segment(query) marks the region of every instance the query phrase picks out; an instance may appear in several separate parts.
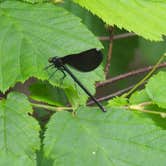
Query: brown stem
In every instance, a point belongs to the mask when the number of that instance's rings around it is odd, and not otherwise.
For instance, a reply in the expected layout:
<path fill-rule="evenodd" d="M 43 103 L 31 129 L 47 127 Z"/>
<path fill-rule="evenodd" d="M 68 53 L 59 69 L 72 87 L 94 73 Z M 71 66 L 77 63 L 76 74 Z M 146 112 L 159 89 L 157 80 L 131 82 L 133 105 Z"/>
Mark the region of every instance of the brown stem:
<path fill-rule="evenodd" d="M 125 34 L 121 34 L 113 36 L 112 40 L 123 39 L 124 38 L 133 37 L 137 35 L 133 33 L 123 33 Z M 110 39 L 110 37 L 108 36 L 102 36 L 97 38 L 99 38 L 99 40 L 104 41 L 109 41 Z"/>
<path fill-rule="evenodd" d="M 103 97 L 97 98 L 97 102 L 98 100 L 99 102 L 107 100 L 112 98 L 116 96 L 119 96 L 127 92 L 135 86 L 136 85 L 132 85 L 124 89 L 118 91 L 114 93 Z M 88 105 L 92 105 L 95 103 L 92 101 L 90 101 L 86 104 Z"/>
<path fill-rule="evenodd" d="M 111 27 L 109 28 L 110 38 L 109 36 L 110 40 L 109 47 L 106 63 L 105 70 L 105 77 L 107 78 L 109 73 L 111 60 L 112 55 L 112 51 L 113 39 L 113 27 Z"/>
<path fill-rule="evenodd" d="M 96 87 L 101 87 L 106 85 L 120 80 L 123 79 L 133 76 L 135 76 L 142 73 L 148 72 L 155 66 L 150 66 L 146 67 L 133 71 L 123 74 L 117 76 L 110 79 L 106 80 L 102 82 L 98 82 L 96 85 Z M 158 65 L 157 69 L 166 67 L 166 62 L 163 62 L 165 63 L 160 63 L 162 64 Z"/>

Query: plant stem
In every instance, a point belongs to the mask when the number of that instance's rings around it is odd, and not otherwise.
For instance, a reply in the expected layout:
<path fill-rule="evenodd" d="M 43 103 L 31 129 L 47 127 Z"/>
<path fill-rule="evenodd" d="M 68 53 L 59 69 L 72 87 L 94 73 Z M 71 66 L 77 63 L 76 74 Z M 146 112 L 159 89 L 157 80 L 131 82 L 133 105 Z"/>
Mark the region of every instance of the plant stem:
<path fill-rule="evenodd" d="M 125 79 L 132 76 L 136 76 L 136 75 L 144 73 L 150 71 L 152 69 L 153 69 L 154 66 L 146 66 L 148 67 L 141 68 L 137 70 L 133 71 L 123 74 L 117 76 L 110 79 L 104 80 L 106 81 L 98 82 L 96 85 L 96 87 L 99 87 L 104 86 L 111 83 L 124 79 Z M 157 69 L 166 67 L 166 62 L 162 63 L 157 66 Z"/>
<path fill-rule="evenodd" d="M 50 106 L 43 104 L 41 104 L 31 103 L 32 106 L 35 107 L 47 109 L 53 111 L 59 111 L 72 110 L 72 107 L 58 107 Z"/>
<path fill-rule="evenodd" d="M 154 104 L 153 103 L 152 101 L 147 101 L 149 102 L 144 102 L 139 104 L 139 106 L 144 107 L 150 105 Z"/>
<path fill-rule="evenodd" d="M 123 95 L 121 94 L 125 93 L 134 87 L 134 85 L 132 85 L 128 87 L 120 90 L 111 94 L 110 94 L 106 96 L 97 98 L 97 102 L 98 100 L 99 102 L 107 100 L 117 96 Z M 88 105 L 92 105 L 95 103 L 91 100 L 86 104 Z"/>
<path fill-rule="evenodd" d="M 148 110 L 143 109 L 140 105 L 130 105 L 132 106 L 128 106 L 127 108 L 133 111 L 138 111 L 146 113 L 154 114 L 159 115 L 163 118 L 166 118 L 166 113 L 165 112 L 161 112 Z"/>
<path fill-rule="evenodd" d="M 133 33 L 122 33 L 124 34 L 115 35 L 113 38 L 113 40 L 121 39 L 135 36 L 137 35 Z M 110 37 L 108 36 L 103 36 L 99 37 L 99 40 L 104 41 L 109 41 L 110 39 Z"/>
<path fill-rule="evenodd" d="M 114 31 L 113 27 L 109 27 L 110 38 L 109 36 L 110 40 L 109 45 L 109 50 L 108 51 L 106 63 L 105 68 L 105 76 L 107 79 L 110 70 L 110 66 L 112 54 L 113 38 L 113 29 Z"/>

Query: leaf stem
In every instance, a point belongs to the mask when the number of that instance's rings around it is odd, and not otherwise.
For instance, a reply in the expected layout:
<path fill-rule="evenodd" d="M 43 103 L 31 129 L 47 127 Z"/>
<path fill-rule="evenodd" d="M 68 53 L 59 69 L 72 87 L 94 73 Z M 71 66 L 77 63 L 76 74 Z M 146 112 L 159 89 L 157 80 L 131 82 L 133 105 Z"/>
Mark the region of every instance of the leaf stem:
<path fill-rule="evenodd" d="M 150 105 L 154 104 L 153 103 L 152 101 L 147 101 L 149 102 L 144 102 L 139 104 L 139 106 L 144 107 Z"/>
<path fill-rule="evenodd" d="M 43 104 L 41 104 L 31 103 L 32 106 L 35 107 L 47 109 L 53 111 L 61 111 L 72 110 L 72 107 L 58 107 L 50 106 Z"/>
<path fill-rule="evenodd" d="M 140 111 L 140 112 L 154 114 L 159 115 L 163 118 L 166 118 L 166 113 L 164 112 L 153 111 L 144 109 L 144 107 L 143 109 L 140 103 L 139 105 L 135 105 L 127 106 L 128 109 L 134 111 Z M 148 102 L 147 101 L 147 103 L 148 103 Z M 150 102 L 149 103 L 150 105 Z M 143 104 L 143 103 L 142 102 L 142 104 Z"/>

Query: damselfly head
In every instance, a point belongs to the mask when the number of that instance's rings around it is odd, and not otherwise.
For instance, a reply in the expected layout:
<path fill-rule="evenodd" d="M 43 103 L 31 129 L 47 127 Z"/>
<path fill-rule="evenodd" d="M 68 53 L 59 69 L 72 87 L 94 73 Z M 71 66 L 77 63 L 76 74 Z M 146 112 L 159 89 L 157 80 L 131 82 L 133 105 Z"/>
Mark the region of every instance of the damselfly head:
<path fill-rule="evenodd" d="M 49 63 L 52 63 L 53 62 L 53 58 L 51 56 L 48 60 Z"/>
<path fill-rule="evenodd" d="M 49 63 L 54 63 L 54 64 L 58 63 L 58 62 L 60 58 L 56 57 L 52 57 L 48 59 Z"/>
<path fill-rule="evenodd" d="M 55 57 L 50 58 L 48 59 L 49 63 L 53 64 L 54 66 L 59 68 L 59 67 L 63 66 L 63 62 L 62 62 L 61 58 Z"/>

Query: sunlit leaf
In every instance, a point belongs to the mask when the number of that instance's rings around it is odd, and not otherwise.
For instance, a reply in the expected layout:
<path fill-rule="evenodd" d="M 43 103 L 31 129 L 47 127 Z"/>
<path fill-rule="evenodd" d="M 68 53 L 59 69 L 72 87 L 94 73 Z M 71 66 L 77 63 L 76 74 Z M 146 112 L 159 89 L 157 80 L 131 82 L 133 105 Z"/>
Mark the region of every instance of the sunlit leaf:
<path fill-rule="evenodd" d="M 30 77 L 33 76 L 43 80 L 47 79 L 56 69 L 51 69 L 47 71 L 43 70 L 48 64 L 48 58 L 55 56 L 60 56 L 59 57 L 74 53 L 78 53 L 85 50 L 92 48 L 102 48 L 102 46 L 95 36 L 81 23 L 79 18 L 73 15 L 66 10 L 56 5 L 46 3 L 42 4 L 36 4 L 34 5 L 26 3 L 22 3 L 18 1 L 4 1 L 0 3 L 0 18 L 1 22 L 0 31 L 0 90 L 4 92 L 10 87 L 15 85 L 16 82 L 20 81 L 24 81 Z M 63 76 L 61 72 L 57 72 L 52 79 L 49 80 L 51 84 L 64 88 L 67 95 L 69 98 L 69 91 L 75 94 L 68 99 L 71 101 L 75 101 L 71 105 L 77 106 L 80 104 L 85 104 L 88 97 L 85 93 L 79 90 L 77 91 L 72 80 L 67 78 L 62 85 L 60 80 Z M 95 91 L 94 82 L 104 79 L 103 70 L 99 67 L 98 69 L 92 72 L 82 74 L 78 72 L 73 71 L 77 76 L 88 88 L 94 95 Z M 84 79 L 91 78 L 88 82 Z M 80 98 L 80 93 L 83 98 Z"/>
<path fill-rule="evenodd" d="M 72 0 L 75 2 L 79 4 L 89 10 L 94 14 L 101 18 L 105 22 L 110 25 L 115 25 L 119 27 L 120 28 L 124 28 L 129 31 L 135 32 L 137 34 L 142 36 L 147 39 L 154 40 L 162 40 L 162 35 L 166 34 L 166 24 L 164 20 L 166 19 L 166 5 L 165 1 L 157 0 L 156 1 L 152 0 L 144 1 L 146 0 L 127 0 L 123 1 L 119 0 L 90 0 L 92 1 L 84 0 Z"/>

